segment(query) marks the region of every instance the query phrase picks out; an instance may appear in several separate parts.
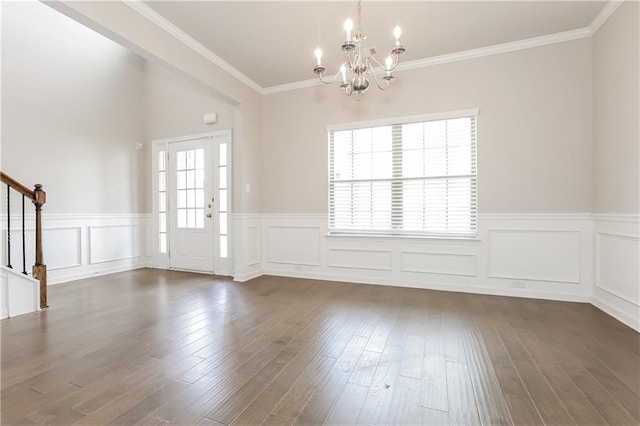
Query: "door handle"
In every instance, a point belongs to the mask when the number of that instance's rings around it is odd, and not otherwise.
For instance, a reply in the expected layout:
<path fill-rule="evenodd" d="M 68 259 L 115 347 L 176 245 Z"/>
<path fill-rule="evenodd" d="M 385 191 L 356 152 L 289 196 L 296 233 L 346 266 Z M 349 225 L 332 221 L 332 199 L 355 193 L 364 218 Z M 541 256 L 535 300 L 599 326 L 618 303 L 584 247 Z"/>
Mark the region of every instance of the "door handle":
<path fill-rule="evenodd" d="M 211 218 L 212 216 L 211 212 L 210 214 L 209 212 L 206 216 L 207 218 Z"/>

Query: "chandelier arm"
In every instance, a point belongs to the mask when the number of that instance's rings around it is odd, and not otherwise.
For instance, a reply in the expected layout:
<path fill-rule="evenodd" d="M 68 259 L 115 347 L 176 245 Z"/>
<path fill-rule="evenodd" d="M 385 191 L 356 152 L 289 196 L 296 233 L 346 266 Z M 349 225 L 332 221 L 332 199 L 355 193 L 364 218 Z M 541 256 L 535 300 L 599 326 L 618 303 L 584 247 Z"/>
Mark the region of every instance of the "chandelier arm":
<path fill-rule="evenodd" d="M 323 74 L 318 74 L 318 76 L 321 82 L 325 84 L 331 84 L 335 82 L 340 74 L 341 74 L 340 71 L 338 71 L 331 80 L 326 80 L 323 78 Z"/>
<path fill-rule="evenodd" d="M 371 56 L 367 59 L 371 59 L 374 62 L 382 69 L 385 71 L 390 72 L 396 69 L 399 64 L 399 55 L 396 54 L 392 56 L 395 57 L 394 63 L 392 67 L 388 68 L 375 58 L 375 57 Z"/>
<path fill-rule="evenodd" d="M 384 86 L 380 84 L 380 82 L 378 78 L 378 76 L 375 70 L 375 67 L 371 66 L 367 61 L 368 68 L 370 69 L 376 83 L 376 84 L 380 90 L 384 90 L 388 89 L 390 85 L 390 81 L 388 80 L 383 80 L 387 83 Z M 378 61 L 375 61 L 375 58 L 373 58 L 376 63 Z M 367 59 L 371 59 L 371 56 L 370 58 Z"/>

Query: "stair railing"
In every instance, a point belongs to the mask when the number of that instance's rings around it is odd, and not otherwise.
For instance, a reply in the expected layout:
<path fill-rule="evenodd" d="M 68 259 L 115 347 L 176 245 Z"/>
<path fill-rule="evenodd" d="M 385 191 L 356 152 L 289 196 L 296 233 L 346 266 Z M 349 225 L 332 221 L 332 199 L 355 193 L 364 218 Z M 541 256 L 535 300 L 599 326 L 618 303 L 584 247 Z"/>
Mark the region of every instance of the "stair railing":
<path fill-rule="evenodd" d="M 16 180 L 0 171 L 0 179 L 2 183 L 6 184 L 7 190 L 7 267 L 13 269 L 11 262 L 11 190 L 15 191 L 22 195 L 22 214 L 21 218 L 22 246 L 22 273 L 27 275 L 26 266 L 25 227 L 25 199 L 29 198 L 35 206 L 35 263 L 32 268 L 32 276 L 40 282 L 40 309 L 48 308 L 47 301 L 47 268 L 43 261 L 42 232 L 42 218 L 41 220 L 42 207 L 46 202 L 46 192 L 42 190 L 42 184 L 35 184 L 33 191 Z"/>

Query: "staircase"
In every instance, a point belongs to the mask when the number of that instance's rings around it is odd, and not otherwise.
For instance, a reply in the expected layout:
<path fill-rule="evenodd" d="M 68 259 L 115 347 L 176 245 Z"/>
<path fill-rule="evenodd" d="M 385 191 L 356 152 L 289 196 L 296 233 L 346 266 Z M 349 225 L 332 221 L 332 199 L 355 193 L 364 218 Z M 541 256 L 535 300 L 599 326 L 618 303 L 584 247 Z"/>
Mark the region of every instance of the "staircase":
<path fill-rule="evenodd" d="M 3 226 L 5 241 L 5 266 L 0 267 L 0 319 L 14 316 L 47 308 L 47 268 L 43 261 L 42 232 L 42 224 L 41 215 L 42 207 L 46 202 L 46 194 L 42 189 L 42 185 L 36 183 L 33 190 L 0 171 L 0 181 L 6 185 L 6 222 Z M 26 215 L 25 211 L 27 198 L 33 204 L 35 212 L 34 222 L 35 226 L 28 231 L 35 231 L 35 264 L 31 267 L 31 277 L 26 268 Z M 21 213 L 19 220 L 15 220 L 17 215 L 12 216 L 12 199 L 14 204 L 18 203 Z M 20 244 L 16 247 L 16 237 Z M 21 265 L 13 265 L 21 260 Z M 20 251 L 23 256 L 16 255 Z"/>

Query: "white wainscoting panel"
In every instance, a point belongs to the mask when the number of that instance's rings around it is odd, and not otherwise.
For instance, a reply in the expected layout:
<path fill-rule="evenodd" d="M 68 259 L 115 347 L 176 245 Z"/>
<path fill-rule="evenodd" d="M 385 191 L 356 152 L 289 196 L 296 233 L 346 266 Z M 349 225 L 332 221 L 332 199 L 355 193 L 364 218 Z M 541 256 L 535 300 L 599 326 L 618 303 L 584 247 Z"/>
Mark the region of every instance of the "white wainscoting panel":
<path fill-rule="evenodd" d="M 391 271 L 392 269 L 392 250 L 365 249 L 357 248 L 328 248 L 328 266 L 332 268 L 346 268 L 361 269 Z"/>
<path fill-rule="evenodd" d="M 3 266 L 0 270 L 0 319 L 8 318 L 8 272 Z"/>
<path fill-rule="evenodd" d="M 249 243 L 246 248 L 247 256 L 247 266 L 254 266 L 260 264 L 260 254 L 261 250 L 260 243 L 261 240 L 260 235 L 260 225 L 252 225 L 247 227 L 247 238 Z"/>
<path fill-rule="evenodd" d="M 43 230 L 43 250 L 44 262 L 47 266 L 49 285 L 93 276 L 143 267 L 151 264 L 150 250 L 147 244 L 150 215 L 146 214 L 49 214 L 45 211 L 42 218 Z M 12 252 L 11 257 L 13 268 L 22 270 L 22 260 L 21 217 L 11 215 Z M 35 218 L 32 214 L 25 217 L 27 227 L 25 231 L 26 265 L 27 271 L 30 275 L 35 257 L 35 237 L 34 224 Z M 2 235 L 6 236 L 6 225 L 2 230 Z M 6 224 L 6 215 L 2 219 L 2 224 Z"/>
<path fill-rule="evenodd" d="M 596 232 L 596 260 L 596 285 L 600 288 L 635 305 L 640 307 L 640 275 L 639 271 L 640 251 L 640 239 L 636 237 L 602 232 Z"/>
<path fill-rule="evenodd" d="M 424 238 L 327 234 L 327 214 L 269 214 L 252 216 L 252 226 L 261 225 L 263 254 L 261 258 L 262 273 L 273 275 L 432 289 L 587 302 L 591 300 L 592 278 L 592 224 L 590 215 L 535 214 L 521 215 L 486 215 L 479 218 L 478 237 L 473 239 Z M 246 225 L 243 233 L 250 233 Z"/>
<path fill-rule="evenodd" d="M 71 227 L 43 227 L 42 233 L 43 243 L 43 255 L 46 260 L 47 267 L 49 271 L 80 266 L 82 262 L 82 228 L 77 226 Z M 11 234 L 11 242 L 12 246 L 11 255 L 11 265 L 17 270 L 22 271 L 23 260 L 22 255 L 22 234 L 21 229 L 12 229 Z M 35 229 L 25 229 L 25 262 L 27 272 L 31 273 L 31 268 L 35 262 Z M 7 232 L 4 229 L 3 236 L 5 242 Z"/>
<path fill-rule="evenodd" d="M 267 228 L 267 263 L 279 263 L 297 265 L 316 266 L 320 266 L 320 226 L 310 225 L 305 226 L 301 225 L 269 225 Z"/>
<path fill-rule="evenodd" d="M 495 278 L 572 283 L 580 283 L 581 257 L 581 234 L 575 231 L 517 230 L 490 230 L 488 239 L 489 251 L 488 277 Z"/>
<path fill-rule="evenodd" d="M 243 282 L 259 276 L 263 274 L 262 264 L 263 242 L 263 229 L 259 215 L 251 214 L 232 214 L 233 243 L 232 245 L 234 256 L 233 276 L 235 281 Z"/>
<path fill-rule="evenodd" d="M 46 260 L 48 272 L 60 269 L 79 267 L 82 263 L 82 227 L 63 227 L 61 228 L 47 228 L 43 229 L 43 254 Z M 33 248 L 35 245 L 35 238 L 31 243 Z M 35 231 L 31 234 L 35 237 Z M 30 265 L 34 264 L 34 258 Z"/>
<path fill-rule="evenodd" d="M 412 272 L 453 275 L 468 276 L 477 276 L 477 256 L 472 254 L 433 252 L 410 251 L 406 250 L 401 252 L 401 270 L 404 272 Z"/>
<path fill-rule="evenodd" d="M 595 269 L 595 276 L 592 303 L 600 309 L 640 332 L 640 217 L 636 215 L 594 215 L 595 253 L 594 257 Z"/>
<path fill-rule="evenodd" d="M 122 225 L 109 225 L 89 226 L 89 239 L 90 243 L 89 258 L 89 263 L 92 264 L 111 262 L 135 258 L 140 256 L 139 245 L 140 237 L 138 227 L 132 224 L 124 224 Z"/>

